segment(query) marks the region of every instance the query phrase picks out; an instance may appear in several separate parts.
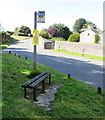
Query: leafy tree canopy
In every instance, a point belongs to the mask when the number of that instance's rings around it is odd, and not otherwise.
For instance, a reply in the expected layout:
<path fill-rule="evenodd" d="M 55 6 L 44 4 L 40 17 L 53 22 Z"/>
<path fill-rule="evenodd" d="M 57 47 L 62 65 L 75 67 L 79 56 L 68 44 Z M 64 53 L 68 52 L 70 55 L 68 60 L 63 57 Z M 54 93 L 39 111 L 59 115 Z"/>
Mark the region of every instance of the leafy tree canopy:
<path fill-rule="evenodd" d="M 16 31 L 15 30 L 15 35 L 19 35 L 22 36 L 20 35 L 24 36 L 28 36 L 28 34 L 31 34 L 31 29 L 28 27 L 23 25 L 20 27 L 15 29 Z"/>
<path fill-rule="evenodd" d="M 17 31 L 18 27 L 16 27 L 14 31 Z"/>
<path fill-rule="evenodd" d="M 84 19 L 84 18 L 80 18 L 76 20 L 73 27 L 74 32 L 80 33 L 81 31 L 81 29 L 87 29 L 89 25 L 90 26 L 91 26 L 95 29 L 97 29 L 97 26 L 93 23 L 90 21 Z"/>
<path fill-rule="evenodd" d="M 58 32 L 57 28 L 48 28 L 48 34 L 49 32 L 52 36 L 53 37 L 58 37 Z"/>
<path fill-rule="evenodd" d="M 43 37 L 43 38 L 50 39 L 52 37 L 51 34 L 46 30 L 48 29 L 43 29 L 41 30 L 39 35 Z"/>
<path fill-rule="evenodd" d="M 74 32 L 76 32 L 80 33 L 80 31 L 84 24 L 86 24 L 86 20 L 84 18 L 80 18 L 76 20 L 73 27 Z"/>
<path fill-rule="evenodd" d="M 89 26 L 93 26 L 94 29 L 97 29 L 97 26 L 93 23 L 91 21 L 87 21 L 86 24 L 84 24 L 82 28 L 85 29 L 89 28 L 87 27 Z"/>
<path fill-rule="evenodd" d="M 69 29 L 68 27 L 63 24 L 54 24 L 49 27 L 50 28 L 56 28 L 57 30 L 57 35 L 58 37 L 62 37 L 67 40 L 70 34 L 72 34 L 72 33 Z"/>

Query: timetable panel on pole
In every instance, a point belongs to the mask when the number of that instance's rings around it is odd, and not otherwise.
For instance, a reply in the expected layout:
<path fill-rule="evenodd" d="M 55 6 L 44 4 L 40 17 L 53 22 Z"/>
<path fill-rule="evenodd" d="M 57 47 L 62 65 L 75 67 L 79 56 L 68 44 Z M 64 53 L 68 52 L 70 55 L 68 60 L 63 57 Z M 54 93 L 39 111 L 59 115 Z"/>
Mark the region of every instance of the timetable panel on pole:
<path fill-rule="evenodd" d="M 45 23 L 45 11 L 38 11 L 37 16 L 38 17 L 37 20 L 38 23 Z"/>

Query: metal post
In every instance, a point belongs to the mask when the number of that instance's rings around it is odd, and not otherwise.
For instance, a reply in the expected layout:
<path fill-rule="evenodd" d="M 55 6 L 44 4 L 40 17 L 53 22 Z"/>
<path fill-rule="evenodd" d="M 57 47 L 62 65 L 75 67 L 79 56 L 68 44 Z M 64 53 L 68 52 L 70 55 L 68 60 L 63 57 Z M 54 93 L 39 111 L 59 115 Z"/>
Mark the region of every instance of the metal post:
<path fill-rule="evenodd" d="M 9 54 L 11 54 L 11 51 L 9 51 Z"/>
<path fill-rule="evenodd" d="M 60 45 L 59 47 L 59 52 L 60 50 Z"/>
<path fill-rule="evenodd" d="M 37 29 L 37 12 L 35 10 L 34 17 L 34 29 Z M 34 45 L 34 70 L 36 70 L 36 45 Z"/>
<path fill-rule="evenodd" d="M 98 87 L 98 94 L 101 94 L 102 93 L 101 88 L 102 87 Z"/>
<path fill-rule="evenodd" d="M 82 54 L 83 57 L 84 55 L 85 49 L 83 49 Z"/>
<path fill-rule="evenodd" d="M 71 77 L 69 73 L 68 76 L 69 79 Z"/>
<path fill-rule="evenodd" d="M 27 60 L 27 57 L 24 58 Z"/>

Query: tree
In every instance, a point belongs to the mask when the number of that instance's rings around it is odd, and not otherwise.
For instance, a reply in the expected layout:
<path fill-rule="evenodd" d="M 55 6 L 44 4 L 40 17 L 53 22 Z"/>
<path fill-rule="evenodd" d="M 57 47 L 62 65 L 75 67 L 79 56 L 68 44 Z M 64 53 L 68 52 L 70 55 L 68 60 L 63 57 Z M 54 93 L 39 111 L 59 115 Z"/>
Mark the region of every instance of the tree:
<path fill-rule="evenodd" d="M 87 29 L 89 27 L 87 26 L 92 26 L 94 28 L 92 29 L 97 29 L 97 26 L 93 23 L 90 21 L 86 21 L 86 25 L 85 23 L 82 27 L 83 29 Z"/>
<path fill-rule="evenodd" d="M 17 31 L 18 27 L 16 27 L 14 31 Z"/>
<path fill-rule="evenodd" d="M 48 39 L 52 36 L 48 33 L 47 29 L 43 29 L 41 30 L 39 35 L 43 37 L 44 38 Z"/>
<path fill-rule="evenodd" d="M 16 27 L 15 35 L 26 36 L 28 36 L 28 34 L 31 34 L 31 31 L 29 27 L 22 25 L 21 27 L 17 28 Z"/>
<path fill-rule="evenodd" d="M 72 33 L 69 29 L 68 27 L 63 24 L 55 24 L 49 27 L 50 28 L 56 28 L 57 30 L 58 37 L 62 37 L 67 40 L 70 34 L 72 34 Z"/>
<path fill-rule="evenodd" d="M 48 30 L 48 34 L 49 32 L 52 36 L 53 37 L 58 37 L 58 32 L 57 28 L 48 28 L 47 32 Z"/>
<path fill-rule="evenodd" d="M 76 20 L 73 27 L 74 32 L 76 32 L 80 33 L 80 31 L 84 24 L 86 24 L 86 20 L 84 18 L 80 18 Z"/>

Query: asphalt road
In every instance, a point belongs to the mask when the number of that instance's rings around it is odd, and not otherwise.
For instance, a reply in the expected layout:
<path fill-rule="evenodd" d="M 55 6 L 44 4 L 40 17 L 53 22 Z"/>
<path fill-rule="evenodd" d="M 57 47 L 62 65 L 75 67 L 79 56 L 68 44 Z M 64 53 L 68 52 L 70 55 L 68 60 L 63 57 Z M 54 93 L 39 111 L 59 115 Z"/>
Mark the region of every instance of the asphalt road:
<path fill-rule="evenodd" d="M 72 77 L 90 84 L 94 85 L 94 86 L 103 88 L 103 78 L 105 74 L 103 74 L 103 62 L 89 59 L 81 57 L 77 57 L 69 55 L 70 54 L 61 53 L 43 49 L 39 46 L 37 46 L 37 62 L 48 66 L 65 74 L 70 74 L 71 76 Z M 16 53 L 16 54 L 21 56 L 22 57 L 26 57 L 31 60 L 33 60 L 33 46 L 30 39 L 27 40 L 19 41 L 10 45 L 8 48 L 2 51 L 3 53 L 7 53 L 8 51 L 12 51 L 12 54 Z"/>

